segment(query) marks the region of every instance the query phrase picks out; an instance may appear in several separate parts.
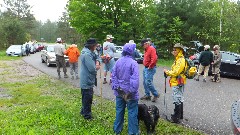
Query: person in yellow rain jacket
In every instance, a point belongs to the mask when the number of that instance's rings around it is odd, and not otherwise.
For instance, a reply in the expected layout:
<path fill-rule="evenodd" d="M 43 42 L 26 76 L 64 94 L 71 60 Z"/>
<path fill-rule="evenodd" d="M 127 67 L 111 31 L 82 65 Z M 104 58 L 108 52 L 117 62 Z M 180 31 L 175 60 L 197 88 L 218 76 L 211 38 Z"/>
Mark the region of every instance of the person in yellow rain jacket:
<path fill-rule="evenodd" d="M 183 46 L 179 43 L 178 43 L 174 45 L 174 46 L 172 54 L 174 55 L 175 59 L 175 60 L 171 68 L 171 70 L 164 69 L 165 77 L 170 76 L 170 80 L 169 81 L 171 89 L 172 87 L 173 92 L 172 97 L 173 95 L 173 104 L 175 104 L 174 114 L 171 115 L 171 119 L 173 123 L 179 123 L 179 119 L 183 119 L 183 96 L 184 86 L 186 83 L 186 77 L 184 74 L 184 73 L 187 68 L 187 64 L 184 57 L 184 51 Z"/>

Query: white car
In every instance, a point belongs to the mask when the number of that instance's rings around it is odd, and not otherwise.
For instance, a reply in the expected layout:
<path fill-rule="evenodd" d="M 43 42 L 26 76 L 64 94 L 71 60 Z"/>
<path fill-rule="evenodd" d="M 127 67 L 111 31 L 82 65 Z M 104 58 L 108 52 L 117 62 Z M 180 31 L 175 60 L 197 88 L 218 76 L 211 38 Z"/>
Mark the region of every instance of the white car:
<path fill-rule="evenodd" d="M 21 56 L 26 55 L 26 52 L 24 47 L 22 46 L 24 45 L 12 45 L 6 50 L 6 54 L 9 56 Z"/>
<path fill-rule="evenodd" d="M 41 59 L 42 63 L 46 63 L 49 68 L 52 64 L 56 64 L 56 56 L 54 50 L 54 45 L 46 45 L 42 51 L 40 52 L 42 52 L 41 55 Z M 68 56 L 64 55 L 65 61 L 66 61 L 66 65 L 70 65 L 68 64 L 69 60 Z"/>
<path fill-rule="evenodd" d="M 115 46 L 116 50 L 116 52 L 114 52 L 114 59 L 117 60 L 121 57 L 122 57 L 123 46 Z"/>

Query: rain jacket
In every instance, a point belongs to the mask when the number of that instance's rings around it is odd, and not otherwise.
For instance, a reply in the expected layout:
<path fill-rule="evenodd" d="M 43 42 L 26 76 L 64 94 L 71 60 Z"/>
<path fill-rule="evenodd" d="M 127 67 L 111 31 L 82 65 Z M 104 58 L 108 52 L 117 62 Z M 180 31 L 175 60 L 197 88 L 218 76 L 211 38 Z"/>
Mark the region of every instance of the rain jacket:
<path fill-rule="evenodd" d="M 157 60 L 156 49 L 152 46 L 150 46 L 146 48 L 145 51 L 144 55 L 143 64 L 145 67 L 154 68 L 156 66 Z"/>
<path fill-rule="evenodd" d="M 77 47 L 71 45 L 66 51 L 65 54 L 66 55 L 69 57 L 69 62 L 72 63 L 78 62 L 78 58 L 80 55 L 79 51 Z"/>
<path fill-rule="evenodd" d="M 89 89 L 94 87 L 96 75 L 97 75 L 96 64 L 96 60 L 97 62 L 98 58 L 96 54 L 90 50 L 88 48 L 84 47 L 81 52 L 80 60 L 81 60 L 80 77 L 80 87 L 83 89 Z"/>
<path fill-rule="evenodd" d="M 186 85 L 186 76 L 184 75 L 184 71 L 186 70 L 185 66 L 186 66 L 185 60 L 182 50 L 178 50 L 180 51 L 176 57 L 174 62 L 171 68 L 172 69 L 166 72 L 167 76 L 170 76 L 169 84 L 170 82 L 170 87 L 174 86 L 178 86 L 177 76 L 178 77 L 180 75 L 182 77 L 184 85 L 185 83 Z"/>
<path fill-rule="evenodd" d="M 139 99 L 139 94 L 138 90 L 139 86 L 139 67 L 136 61 L 134 60 L 133 60 L 132 56 L 131 56 L 135 48 L 131 47 L 128 47 L 129 50 L 126 50 L 131 52 L 127 54 L 129 55 L 124 56 L 117 60 L 117 61 L 112 71 L 112 80 L 111 87 L 112 85 L 112 90 L 114 90 L 114 95 L 117 96 L 118 96 L 118 92 L 115 90 L 118 89 L 120 87 L 126 94 L 130 94 L 131 95 L 131 99 Z M 125 47 L 124 49 L 123 47 L 123 52 L 126 51 Z M 126 43 L 129 44 L 133 44 L 131 43 Z"/>

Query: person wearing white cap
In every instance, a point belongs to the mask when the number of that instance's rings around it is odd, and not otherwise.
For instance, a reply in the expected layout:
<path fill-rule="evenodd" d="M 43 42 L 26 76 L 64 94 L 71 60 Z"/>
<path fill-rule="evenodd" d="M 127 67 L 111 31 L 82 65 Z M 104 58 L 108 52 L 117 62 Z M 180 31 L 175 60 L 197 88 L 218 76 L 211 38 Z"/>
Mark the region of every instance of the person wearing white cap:
<path fill-rule="evenodd" d="M 56 61 L 58 76 L 59 80 L 61 78 L 60 71 L 61 73 L 60 68 L 62 64 L 64 74 L 64 78 L 68 78 L 66 66 L 66 62 L 64 56 L 64 54 L 66 50 L 65 51 L 65 47 L 62 43 L 62 39 L 61 38 L 57 38 L 57 42 L 56 40 L 57 44 L 54 46 L 54 50 L 56 57 Z"/>
<path fill-rule="evenodd" d="M 210 47 L 209 45 L 205 45 L 204 47 L 204 51 L 202 51 L 199 58 L 199 62 L 200 64 L 198 69 L 198 73 L 195 79 L 197 81 L 199 81 L 199 77 L 204 70 L 203 81 L 204 82 L 206 82 L 206 78 L 208 75 L 208 73 L 210 65 L 213 61 L 213 54 L 210 50 L 209 52 Z"/>
<path fill-rule="evenodd" d="M 104 63 L 105 63 L 104 68 L 104 79 L 103 84 L 106 84 L 107 82 L 106 78 L 108 70 L 109 72 L 110 70 L 110 84 L 111 82 L 111 75 L 112 69 L 115 63 L 114 57 L 114 53 L 116 50 L 116 49 L 113 43 L 111 43 L 114 38 L 112 35 L 107 35 L 106 38 L 106 40 L 103 44 L 103 55 L 105 56 L 104 60 L 105 58 Z"/>

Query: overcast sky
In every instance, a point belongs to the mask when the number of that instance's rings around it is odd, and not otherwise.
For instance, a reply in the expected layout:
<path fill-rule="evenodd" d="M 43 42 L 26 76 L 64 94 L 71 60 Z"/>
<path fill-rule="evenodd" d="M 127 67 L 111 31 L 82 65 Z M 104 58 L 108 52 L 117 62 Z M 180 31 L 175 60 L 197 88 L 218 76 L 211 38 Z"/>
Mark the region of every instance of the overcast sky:
<path fill-rule="evenodd" d="M 32 12 L 34 15 L 36 19 L 36 20 L 40 20 L 44 22 L 48 19 L 50 19 L 52 21 L 58 21 L 58 20 L 62 14 L 63 11 L 66 6 L 68 0 L 27 0 L 29 4 L 29 5 L 33 6 L 32 8 Z"/>

